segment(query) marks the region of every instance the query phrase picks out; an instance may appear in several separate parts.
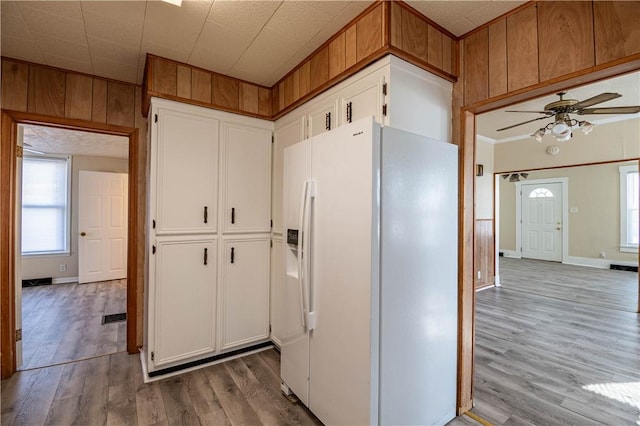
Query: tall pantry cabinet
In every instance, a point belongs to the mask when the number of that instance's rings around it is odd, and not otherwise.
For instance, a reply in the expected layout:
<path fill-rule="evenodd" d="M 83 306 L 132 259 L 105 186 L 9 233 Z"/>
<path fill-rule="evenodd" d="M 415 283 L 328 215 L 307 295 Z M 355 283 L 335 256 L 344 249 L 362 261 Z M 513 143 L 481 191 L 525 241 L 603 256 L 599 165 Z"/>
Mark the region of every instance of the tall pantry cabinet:
<path fill-rule="evenodd" d="M 273 123 L 266 121 L 156 98 L 152 98 L 149 118 L 150 152 L 148 214 L 148 277 L 145 284 L 145 337 L 143 356 L 147 371 L 152 375 L 166 369 L 260 343 L 269 339 L 269 293 L 271 212 L 271 151 Z"/>

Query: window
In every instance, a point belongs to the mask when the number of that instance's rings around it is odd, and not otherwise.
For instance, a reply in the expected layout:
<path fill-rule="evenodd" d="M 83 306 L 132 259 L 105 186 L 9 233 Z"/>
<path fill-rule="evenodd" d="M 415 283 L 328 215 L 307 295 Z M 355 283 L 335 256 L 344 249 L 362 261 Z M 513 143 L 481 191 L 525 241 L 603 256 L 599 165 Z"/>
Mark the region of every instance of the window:
<path fill-rule="evenodd" d="M 639 189 L 640 191 L 639 182 L 638 166 L 622 166 L 619 168 L 620 172 L 620 235 L 620 250 L 624 252 L 638 252 L 639 235 L 640 231 L 639 226 Z"/>
<path fill-rule="evenodd" d="M 70 157 L 29 157 L 25 156 L 23 160 L 22 201 L 22 253 L 27 255 L 69 253 L 69 219 L 70 215 L 69 202 L 69 183 Z"/>
<path fill-rule="evenodd" d="M 537 188 L 533 190 L 529 193 L 529 198 L 551 198 L 553 197 L 553 193 L 549 190 L 545 188 Z"/>

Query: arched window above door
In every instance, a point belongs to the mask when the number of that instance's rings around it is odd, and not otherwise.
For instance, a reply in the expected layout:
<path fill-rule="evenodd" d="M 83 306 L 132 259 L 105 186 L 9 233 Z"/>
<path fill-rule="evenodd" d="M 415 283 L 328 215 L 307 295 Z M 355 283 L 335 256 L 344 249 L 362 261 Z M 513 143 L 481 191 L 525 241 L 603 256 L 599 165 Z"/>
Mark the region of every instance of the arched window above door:
<path fill-rule="evenodd" d="M 529 198 L 550 198 L 554 197 L 553 193 L 548 189 L 544 188 L 537 188 L 533 190 L 529 193 Z"/>

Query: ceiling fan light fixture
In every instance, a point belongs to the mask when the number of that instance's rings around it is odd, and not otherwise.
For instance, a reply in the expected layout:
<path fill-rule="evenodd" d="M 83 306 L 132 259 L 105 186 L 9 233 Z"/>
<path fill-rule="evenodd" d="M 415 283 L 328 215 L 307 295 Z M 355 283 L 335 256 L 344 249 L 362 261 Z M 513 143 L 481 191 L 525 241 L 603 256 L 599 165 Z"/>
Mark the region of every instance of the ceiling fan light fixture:
<path fill-rule="evenodd" d="M 181 7 L 182 1 L 183 0 L 160 0 L 166 3 L 172 4 L 172 5 L 176 6 Z"/>
<path fill-rule="evenodd" d="M 573 135 L 573 134 L 570 127 L 566 131 L 559 135 L 554 134 L 555 139 L 559 142 L 565 142 L 571 139 Z"/>
<path fill-rule="evenodd" d="M 543 142 L 542 141 L 543 136 L 546 134 L 546 130 L 544 128 L 540 128 L 542 129 L 539 129 L 529 136 L 531 137 L 539 143 Z"/>
<path fill-rule="evenodd" d="M 591 123 L 587 121 L 581 121 L 579 124 L 580 127 L 582 131 L 585 135 L 587 135 L 592 132 L 595 126 Z"/>

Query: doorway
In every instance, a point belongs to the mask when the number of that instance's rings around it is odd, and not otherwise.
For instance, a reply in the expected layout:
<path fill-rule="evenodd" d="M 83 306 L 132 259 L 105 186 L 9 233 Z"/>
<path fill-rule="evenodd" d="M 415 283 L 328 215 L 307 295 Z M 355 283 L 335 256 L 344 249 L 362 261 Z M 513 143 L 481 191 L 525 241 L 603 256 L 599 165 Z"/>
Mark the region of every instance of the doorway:
<path fill-rule="evenodd" d="M 16 341 L 16 363 L 19 370 L 35 368 L 85 359 L 126 350 L 126 340 L 127 246 L 127 182 L 129 141 L 127 137 L 27 124 L 18 124 L 18 142 L 23 148 L 23 158 L 18 158 L 16 180 L 16 258 L 21 259 L 16 268 L 16 326 L 23 338 Z M 119 321 L 109 321 L 116 315 Z"/>
<path fill-rule="evenodd" d="M 6 201 L 0 209 L 0 227 L 2 234 L 0 241 L 0 272 L 2 277 L 0 281 L 2 322 L 1 326 L 2 378 L 10 377 L 16 370 L 16 340 L 19 336 L 16 320 L 16 312 L 19 308 L 15 305 L 17 264 L 16 247 L 17 242 L 16 233 L 16 178 L 17 168 L 15 158 L 23 154 L 22 147 L 18 147 L 18 124 L 31 124 L 85 131 L 100 134 L 120 135 L 128 138 L 129 165 L 128 204 L 129 213 L 128 218 L 127 264 L 126 299 L 126 349 L 129 354 L 137 353 L 138 329 L 137 324 L 139 320 L 137 312 L 139 301 L 138 286 L 140 265 L 138 265 L 141 254 L 138 242 L 143 240 L 143 234 L 139 232 L 138 207 L 138 196 L 139 192 L 138 173 L 144 166 L 138 164 L 141 159 L 138 153 L 139 133 L 138 128 L 68 119 L 60 117 L 44 116 L 37 114 L 2 110 L 2 139 L 0 161 L 0 186 Z"/>

